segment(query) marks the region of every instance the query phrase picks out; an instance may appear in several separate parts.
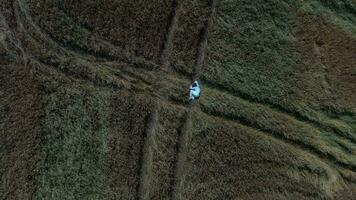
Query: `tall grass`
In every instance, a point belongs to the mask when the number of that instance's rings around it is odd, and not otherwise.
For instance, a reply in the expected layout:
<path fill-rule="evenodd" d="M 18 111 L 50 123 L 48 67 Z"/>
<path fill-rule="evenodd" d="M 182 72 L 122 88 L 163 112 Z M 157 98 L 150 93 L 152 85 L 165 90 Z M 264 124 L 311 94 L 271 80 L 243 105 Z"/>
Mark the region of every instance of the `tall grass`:
<path fill-rule="evenodd" d="M 330 155 L 333 157 L 332 162 L 348 164 L 352 166 L 356 166 L 356 149 L 353 143 L 347 139 L 343 138 L 332 132 L 321 130 L 311 124 L 300 121 L 295 118 L 285 114 L 277 112 L 270 108 L 262 105 L 256 104 L 217 91 L 205 89 L 207 96 L 201 99 L 202 111 L 215 115 L 224 117 L 242 122 L 257 129 L 281 136 L 287 140 L 291 140 L 297 143 L 301 143 L 306 149 L 311 148 L 323 157 Z"/>
<path fill-rule="evenodd" d="M 288 100 L 293 95 L 299 71 L 294 68 L 297 57 L 297 52 L 294 46 L 295 39 L 292 35 L 292 29 L 295 22 L 291 11 L 296 7 L 294 1 L 278 1 L 274 0 L 260 1 L 250 1 L 246 0 L 238 1 L 224 0 L 218 4 L 216 20 L 209 36 L 209 44 L 206 69 L 205 69 L 203 78 L 225 85 L 228 88 L 234 88 L 257 99 L 282 103 Z"/>
<path fill-rule="evenodd" d="M 73 87 L 67 86 L 61 88 L 55 93 L 49 95 L 47 99 L 46 114 L 43 120 L 43 125 L 40 148 L 42 153 L 42 160 L 38 164 L 38 174 L 36 178 L 37 190 L 36 199 L 105 199 L 105 188 L 104 175 L 102 169 L 105 156 L 107 152 L 106 141 L 108 116 L 109 112 L 108 95 L 105 91 L 101 91 L 80 87 Z"/>
<path fill-rule="evenodd" d="M 184 199 L 233 199 L 237 198 L 246 199 L 328 199 L 328 195 L 325 191 L 329 189 L 334 189 L 339 179 L 335 171 L 328 166 L 313 155 L 267 136 L 261 132 L 239 124 L 228 122 L 211 117 L 201 113 L 194 113 L 193 118 L 193 126 L 189 133 L 193 135 L 189 141 L 187 161 L 185 170 L 186 176 L 182 197 Z"/>
<path fill-rule="evenodd" d="M 340 28 L 348 31 L 356 35 L 356 4 L 354 1 L 346 0 L 315 0 L 307 2 L 303 5 L 303 9 L 308 12 L 314 13 L 315 14 L 324 16 L 331 21 Z"/>

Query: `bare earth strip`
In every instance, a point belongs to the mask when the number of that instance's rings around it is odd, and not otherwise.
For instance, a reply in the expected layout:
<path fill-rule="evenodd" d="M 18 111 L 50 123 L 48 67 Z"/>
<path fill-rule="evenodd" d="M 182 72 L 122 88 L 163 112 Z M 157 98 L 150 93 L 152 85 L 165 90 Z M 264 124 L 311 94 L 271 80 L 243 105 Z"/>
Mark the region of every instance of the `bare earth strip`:
<path fill-rule="evenodd" d="M 195 104 L 190 104 L 185 107 L 186 111 L 185 116 L 183 120 L 183 125 L 180 131 L 178 142 L 176 146 L 177 150 L 177 159 L 175 164 L 174 173 L 175 177 L 172 184 L 172 192 L 171 196 L 173 200 L 178 200 L 183 198 L 181 196 L 185 178 L 184 171 L 184 165 L 186 158 L 186 154 L 187 145 L 189 134 L 188 134 L 191 127 L 191 120 L 192 110 Z M 209 28 L 211 25 L 215 14 L 216 4 L 216 0 L 211 0 L 210 5 L 211 8 L 208 19 L 200 33 L 199 43 L 197 47 L 198 49 L 196 57 L 196 61 L 191 79 L 194 80 L 199 79 L 204 59 L 205 48 L 207 43 L 208 34 Z"/>
<path fill-rule="evenodd" d="M 146 137 L 144 145 L 142 150 L 142 154 L 140 176 L 140 182 L 138 186 L 137 193 L 137 199 L 143 200 L 150 199 L 150 182 L 152 171 L 153 151 L 155 140 L 155 131 L 158 119 L 158 114 L 160 106 L 162 101 L 164 101 L 167 97 L 163 95 L 161 91 L 162 85 L 162 81 L 164 81 L 165 76 L 167 69 L 169 65 L 169 60 L 168 60 L 171 49 L 173 39 L 178 17 L 179 9 L 178 2 L 177 0 L 173 0 L 172 4 L 172 8 L 171 15 L 168 21 L 166 37 L 162 47 L 160 62 L 162 69 L 161 74 L 158 74 L 156 83 L 155 87 L 157 91 L 158 91 L 156 95 L 158 95 L 155 101 L 155 104 L 148 123 L 146 131 Z"/>
<path fill-rule="evenodd" d="M 314 119 L 310 119 L 302 116 L 298 114 L 298 112 L 287 110 L 279 106 L 270 104 L 265 102 L 258 102 L 276 110 L 277 111 L 290 115 L 303 122 L 308 123 L 317 127 L 322 130 L 334 132 L 343 137 L 354 143 L 356 142 L 356 139 L 354 135 L 350 134 L 350 128 L 346 126 L 342 127 L 342 131 L 339 127 L 330 126 L 330 123 L 322 121 L 315 121 Z M 30 20 L 29 22 L 35 29 L 38 34 L 40 34 L 41 38 L 48 42 L 49 40 L 51 44 L 57 44 L 56 42 L 51 40 L 47 34 L 43 33 L 37 25 L 33 23 L 32 18 L 26 10 L 27 9 L 22 0 L 20 0 L 14 2 L 14 8 L 19 7 L 23 13 L 26 17 L 26 20 Z M 212 83 L 208 80 L 204 80 L 205 85 L 210 88 L 214 88 L 222 90 L 235 96 L 237 96 L 252 102 L 256 102 L 256 100 L 239 92 L 240 91 L 232 90 L 220 85 L 216 85 L 216 83 Z M 195 72 L 193 73 L 198 77 L 197 72 L 200 65 L 198 63 L 195 68 Z M 204 42 L 203 38 L 207 36 L 202 36 L 205 32 L 201 31 L 201 38 Z M 56 63 L 46 63 L 46 64 L 55 66 Z M 149 63 L 149 61 L 144 60 L 143 63 Z M 197 56 L 204 55 L 198 52 Z M 18 24 L 23 28 L 23 23 Z M 163 49 L 169 49 L 171 48 L 169 46 Z M 19 15 L 18 10 L 16 15 L 20 16 Z M 203 58 L 196 60 L 203 60 Z M 198 49 L 204 49 L 203 47 Z M 163 54 L 166 52 L 162 52 L 162 56 Z M 173 33 L 171 31 L 168 33 Z M 166 57 L 165 55 L 161 57 Z M 164 62 L 166 61 L 161 61 Z"/>

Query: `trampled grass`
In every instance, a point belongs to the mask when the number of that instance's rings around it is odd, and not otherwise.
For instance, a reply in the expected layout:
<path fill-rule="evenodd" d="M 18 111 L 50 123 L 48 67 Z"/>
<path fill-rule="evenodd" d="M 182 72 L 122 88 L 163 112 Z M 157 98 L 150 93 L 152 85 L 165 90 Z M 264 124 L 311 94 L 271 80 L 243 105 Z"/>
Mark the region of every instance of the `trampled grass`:
<path fill-rule="evenodd" d="M 178 107 L 172 107 L 170 104 L 166 105 L 164 104 L 159 111 L 159 119 L 158 121 L 155 142 L 153 146 L 154 151 L 151 169 L 152 176 L 150 184 L 150 195 L 149 195 L 151 199 L 170 199 L 172 194 L 172 184 L 173 184 L 175 163 L 177 151 L 177 141 L 179 134 L 179 130 L 181 127 L 181 123 L 183 116 L 182 109 Z"/>
<path fill-rule="evenodd" d="M 356 7 L 355 4 L 348 0 L 343 0 L 339 1 L 333 0 L 323 0 L 325 1 L 317 0 L 313 0 L 315 1 L 310 1 L 302 6 L 305 11 L 311 12 L 318 15 L 322 15 L 326 17 L 339 27 L 339 28 L 347 30 L 353 32 L 353 34 L 356 34 L 356 27 L 355 29 L 356 21 L 355 15 L 356 11 Z"/>
<path fill-rule="evenodd" d="M 137 194 L 140 181 L 140 172 L 144 154 L 143 149 L 144 141 L 147 137 L 146 132 L 146 128 L 153 104 L 152 99 L 148 98 L 143 95 L 137 95 L 131 94 L 126 91 L 122 91 L 113 94 L 112 96 L 110 105 L 111 109 L 109 129 L 110 131 L 107 138 L 109 152 L 105 160 L 105 181 L 107 188 L 108 199 L 128 199 L 132 200 L 137 198 Z"/>
<path fill-rule="evenodd" d="M 155 60 L 159 57 L 160 51 L 164 41 L 164 35 L 166 31 L 167 21 L 169 17 L 171 9 L 172 1 L 168 0 L 160 1 L 161 0 L 149 1 L 146 0 L 132 1 L 127 0 L 118 2 L 109 0 L 93 2 L 84 2 L 68 0 L 66 1 L 58 1 L 59 5 L 63 8 L 68 11 L 71 16 L 75 16 L 78 22 L 93 31 L 92 33 L 134 54 Z"/>
<path fill-rule="evenodd" d="M 5 85 L 0 85 L 0 167 L 0 198 L 13 199 L 214 199 L 355 199 L 356 141 L 355 73 L 354 69 L 356 40 L 353 33 L 355 1 L 341 0 L 314 1 L 272 0 L 218 0 L 112 1 L 4 0 L 0 9 L 0 49 L 0 79 Z M 196 102 L 188 103 L 188 88 L 192 77 L 199 77 L 202 84 L 202 97 Z"/>
<path fill-rule="evenodd" d="M 337 173 L 326 164 L 310 154 L 298 149 L 291 148 L 287 145 L 265 135 L 259 131 L 233 123 L 225 123 L 217 119 L 212 118 L 204 114 L 195 114 L 193 121 L 194 126 L 191 131 L 192 136 L 189 142 L 189 149 L 185 180 L 183 198 L 188 199 L 213 199 L 222 197 L 228 199 L 236 197 L 247 199 L 311 199 L 328 198 L 328 190 L 340 187 Z"/>
<path fill-rule="evenodd" d="M 0 199 L 30 199 L 36 190 L 34 182 L 34 178 L 36 174 L 36 166 L 41 156 L 38 148 L 40 137 L 39 130 L 40 124 L 40 120 L 43 115 L 42 104 L 42 93 L 38 78 L 31 66 L 24 66 L 20 63 L 7 63 L 4 58 L 0 63 L 0 79 L 1 83 L 0 88 L 0 175 Z M 0 52 L 2 47 L 0 44 Z"/>
<path fill-rule="evenodd" d="M 180 9 L 178 15 L 178 27 L 176 31 L 172 49 L 172 64 L 176 70 L 186 72 L 192 75 L 194 66 L 196 63 L 195 59 L 198 53 L 197 48 L 201 38 L 201 32 L 207 22 L 210 8 L 209 4 L 211 0 L 195 0 L 191 1 L 187 0 L 182 0 L 184 1 L 179 1 L 179 7 Z"/>
<path fill-rule="evenodd" d="M 328 132 L 315 127 L 311 124 L 299 121 L 298 119 L 285 114 L 282 114 L 270 108 L 257 104 L 253 104 L 247 101 L 217 91 L 206 89 L 207 96 L 202 98 L 201 105 L 203 111 L 217 116 L 226 117 L 226 118 L 239 121 L 262 131 L 266 131 L 270 134 L 276 134 L 287 140 L 291 140 L 297 143 L 303 144 L 307 149 L 312 148 L 312 151 L 316 151 L 324 157 L 331 155 L 336 163 L 340 162 L 352 166 L 356 166 L 356 148 L 354 147 L 354 134 L 349 135 L 353 140 L 350 141 L 348 138 L 342 137 L 332 132 Z"/>
<path fill-rule="evenodd" d="M 314 96 L 314 102 L 320 107 L 318 108 L 329 113 L 341 113 L 346 112 L 355 113 L 356 105 L 349 100 L 354 98 L 355 85 L 356 81 L 354 74 L 354 64 L 356 60 L 355 56 L 356 50 L 355 46 L 356 40 L 353 33 L 347 28 L 349 27 L 334 20 L 342 18 L 345 22 L 353 23 L 352 20 L 347 20 L 343 15 L 353 16 L 352 12 L 347 12 L 345 8 L 343 13 L 340 9 L 329 6 L 327 7 L 321 3 L 319 4 L 313 1 L 312 5 L 307 4 L 299 10 L 297 15 L 298 19 L 298 25 L 296 31 L 296 35 L 300 44 L 298 45 L 301 53 L 301 61 L 303 65 L 307 66 L 305 75 L 311 77 L 306 79 L 305 90 L 309 96 Z M 306 6 L 313 7 L 314 4 L 319 5 L 311 9 Z M 322 32 L 325 34 L 318 34 Z"/>

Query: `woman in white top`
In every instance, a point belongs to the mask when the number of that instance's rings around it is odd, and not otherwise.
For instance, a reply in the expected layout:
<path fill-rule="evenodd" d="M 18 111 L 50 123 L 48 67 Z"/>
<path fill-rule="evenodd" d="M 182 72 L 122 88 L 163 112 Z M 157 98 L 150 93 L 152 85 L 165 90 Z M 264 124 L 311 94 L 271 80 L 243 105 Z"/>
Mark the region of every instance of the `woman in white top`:
<path fill-rule="evenodd" d="M 189 94 L 189 98 L 190 102 L 192 100 L 199 99 L 201 90 L 198 81 L 194 81 L 191 85 L 189 89 L 190 90 Z"/>

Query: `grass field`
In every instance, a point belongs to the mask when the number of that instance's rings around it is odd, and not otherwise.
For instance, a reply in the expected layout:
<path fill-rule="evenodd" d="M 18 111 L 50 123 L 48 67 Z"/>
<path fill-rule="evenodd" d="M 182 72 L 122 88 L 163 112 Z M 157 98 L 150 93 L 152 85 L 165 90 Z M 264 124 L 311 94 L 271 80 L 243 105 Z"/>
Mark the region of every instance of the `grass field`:
<path fill-rule="evenodd" d="M 356 199 L 356 2 L 352 0 L 313 0 L 303 1 L 281 0 L 189 0 L 139 1 L 3 0 L 0 8 L 0 199 L 120 199 L 124 200 L 169 199 L 175 200 L 192 199 L 196 200 L 217 199 Z M 200 79 L 202 87 L 202 96 L 197 102 L 188 103 L 188 88 L 192 79 Z"/>

